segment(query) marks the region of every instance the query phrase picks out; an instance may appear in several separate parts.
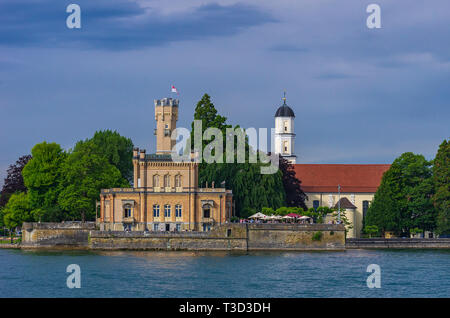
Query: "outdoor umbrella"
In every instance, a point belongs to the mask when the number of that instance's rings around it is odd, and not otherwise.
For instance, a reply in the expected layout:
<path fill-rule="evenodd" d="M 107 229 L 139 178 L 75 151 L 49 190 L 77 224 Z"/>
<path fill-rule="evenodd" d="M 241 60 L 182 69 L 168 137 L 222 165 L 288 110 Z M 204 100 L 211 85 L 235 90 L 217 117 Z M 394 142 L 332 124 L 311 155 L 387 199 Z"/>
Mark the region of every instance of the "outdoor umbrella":
<path fill-rule="evenodd" d="M 249 217 L 249 218 L 253 219 L 251 218 L 258 219 L 263 219 L 267 218 L 267 216 L 260 212 L 257 213 Z"/>

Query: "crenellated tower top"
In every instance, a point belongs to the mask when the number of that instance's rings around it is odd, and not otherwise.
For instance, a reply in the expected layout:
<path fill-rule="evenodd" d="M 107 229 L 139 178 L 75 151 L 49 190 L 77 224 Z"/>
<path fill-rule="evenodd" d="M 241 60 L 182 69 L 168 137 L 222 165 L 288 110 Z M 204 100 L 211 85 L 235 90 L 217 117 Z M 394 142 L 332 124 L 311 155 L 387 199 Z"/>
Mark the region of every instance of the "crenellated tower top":
<path fill-rule="evenodd" d="M 171 154 L 172 148 L 176 145 L 176 140 L 171 140 L 172 133 L 176 128 L 176 123 L 178 119 L 178 112 L 179 100 L 170 98 L 163 98 L 154 100 L 155 110 L 155 115 L 156 127 L 155 131 L 156 139 L 156 154 Z"/>

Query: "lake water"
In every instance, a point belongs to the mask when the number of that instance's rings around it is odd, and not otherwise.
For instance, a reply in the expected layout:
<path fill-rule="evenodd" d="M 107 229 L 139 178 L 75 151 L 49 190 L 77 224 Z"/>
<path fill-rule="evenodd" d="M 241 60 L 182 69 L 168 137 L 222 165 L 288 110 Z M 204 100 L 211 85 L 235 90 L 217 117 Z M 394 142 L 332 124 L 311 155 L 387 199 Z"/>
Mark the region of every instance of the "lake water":
<path fill-rule="evenodd" d="M 450 250 L 349 250 L 342 252 L 258 252 L 250 253 L 204 252 L 131 252 L 29 251 L 0 249 L 0 297 L 450 297 Z M 69 289 L 66 285 L 67 274 L 66 267 L 70 264 L 78 264 L 81 269 L 81 289 Z M 381 289 L 372 289 L 367 288 L 366 280 L 369 275 L 366 271 L 368 264 L 378 264 L 381 268 Z"/>

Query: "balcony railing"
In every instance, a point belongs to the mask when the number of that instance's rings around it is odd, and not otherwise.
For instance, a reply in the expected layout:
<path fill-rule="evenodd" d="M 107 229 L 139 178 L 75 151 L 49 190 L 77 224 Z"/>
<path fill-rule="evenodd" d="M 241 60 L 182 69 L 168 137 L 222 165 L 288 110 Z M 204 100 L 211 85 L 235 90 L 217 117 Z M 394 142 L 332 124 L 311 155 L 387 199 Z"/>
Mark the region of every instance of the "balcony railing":
<path fill-rule="evenodd" d="M 123 223 L 134 223 L 135 221 L 134 217 L 124 217 L 123 219 Z"/>

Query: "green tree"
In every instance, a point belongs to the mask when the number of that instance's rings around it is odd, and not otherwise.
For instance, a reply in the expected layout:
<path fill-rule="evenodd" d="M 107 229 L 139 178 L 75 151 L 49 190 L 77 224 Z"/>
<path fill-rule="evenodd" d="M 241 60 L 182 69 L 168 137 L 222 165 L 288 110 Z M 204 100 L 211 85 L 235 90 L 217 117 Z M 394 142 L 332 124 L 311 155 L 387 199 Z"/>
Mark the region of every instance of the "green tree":
<path fill-rule="evenodd" d="M 237 163 L 237 147 L 238 143 L 235 139 L 234 163 L 226 163 L 225 153 L 223 159 L 223 163 L 210 163 L 202 162 L 199 166 L 199 183 L 202 187 L 208 182 L 210 186 L 213 181 L 217 184 L 224 184 L 227 188 L 232 190 L 237 215 L 244 217 L 249 215 L 253 212 L 260 211 L 264 207 L 271 207 L 275 209 L 281 206 L 285 203 L 285 196 L 282 179 L 282 174 L 280 170 L 274 174 L 261 174 L 260 169 L 264 164 L 260 163 L 248 163 L 248 156 L 244 163 Z M 226 118 L 219 115 L 209 97 L 206 93 L 197 105 L 193 120 L 202 120 L 202 133 L 208 128 L 213 127 L 218 128 L 226 138 L 222 138 L 224 143 L 228 137 L 225 129 L 233 127 L 226 123 Z M 246 140 L 245 149 L 247 154 L 252 150 Z M 193 140 L 194 123 L 192 123 L 191 140 Z M 206 142 L 203 142 L 201 152 L 207 146 Z M 194 145 L 193 141 L 191 144 L 192 150 Z M 223 149 L 226 149 L 225 144 L 223 144 Z M 234 129 L 240 129 L 238 125 Z"/>
<path fill-rule="evenodd" d="M 408 152 L 403 154 L 393 162 L 389 170 L 384 173 L 381 183 L 375 194 L 374 199 L 368 210 L 365 225 L 376 225 L 382 232 L 389 231 L 393 231 L 398 235 L 402 233 L 409 234 L 410 229 L 418 226 L 432 230 L 434 225 L 435 211 L 431 204 L 431 199 L 433 191 L 430 181 L 431 175 L 431 170 L 430 163 L 423 156 Z"/>
<path fill-rule="evenodd" d="M 344 224 L 345 226 L 345 233 L 347 234 L 349 230 L 354 228 L 354 224 L 348 219 L 345 209 L 341 209 L 340 212 L 334 209 L 331 215 L 334 219 L 338 220 L 339 216 L 340 218 L 341 224 Z"/>
<path fill-rule="evenodd" d="M 0 236 L 4 236 L 5 234 L 5 230 L 4 232 L 5 227 L 4 218 L 4 210 L 3 212 L 4 208 L 2 207 L 0 207 Z"/>
<path fill-rule="evenodd" d="M 377 234 L 378 232 L 379 231 L 377 226 L 375 225 L 373 225 L 369 226 L 371 225 L 364 227 L 364 232 L 369 235 L 369 238 L 373 237 L 372 236 Z"/>
<path fill-rule="evenodd" d="M 1 229 L 4 225 L 4 219 L 3 221 L 4 213 L 4 208 L 2 208 L 4 207 L 0 208 L 0 227 Z"/>
<path fill-rule="evenodd" d="M 275 214 L 275 212 L 272 208 L 264 207 L 263 207 L 261 212 L 264 214 L 269 216 Z"/>
<path fill-rule="evenodd" d="M 29 222 L 34 220 L 31 210 L 27 194 L 23 192 L 19 192 L 12 195 L 4 208 L 2 212 L 3 216 L 4 224 L 7 228 L 11 229 L 15 229 L 17 227 L 21 227 L 23 222 Z"/>
<path fill-rule="evenodd" d="M 280 216 L 284 216 L 292 212 L 290 210 L 288 207 L 283 206 L 281 207 L 280 207 L 275 210 L 275 214 Z"/>
<path fill-rule="evenodd" d="M 61 167 L 66 159 L 67 155 L 58 144 L 43 142 L 34 146 L 32 150 L 32 158 L 23 169 L 22 172 L 24 183 L 28 190 L 30 207 L 35 219 L 45 221 L 53 221 L 59 217 L 62 212 L 57 203 L 60 189 L 59 185 L 61 178 Z"/>
<path fill-rule="evenodd" d="M 58 203 L 61 208 L 65 210 L 64 219 L 81 220 L 94 220 L 95 216 L 95 202 L 100 199 L 100 190 L 103 188 L 124 187 L 128 187 L 128 181 L 122 177 L 121 172 L 113 165 L 109 163 L 105 157 L 98 155 L 96 145 L 90 143 L 78 148 L 70 154 L 64 163 L 61 170 L 62 179 L 60 185 L 60 192 L 58 198 Z"/>
<path fill-rule="evenodd" d="M 105 130 L 103 131 L 97 131 L 92 138 L 77 142 L 74 148 L 74 152 L 80 151 L 89 146 L 89 152 L 104 158 L 111 164 L 115 166 L 121 173 L 122 177 L 131 183 L 133 179 L 133 165 L 132 161 L 133 149 L 133 144 L 131 139 L 121 136 L 117 131 Z"/>
<path fill-rule="evenodd" d="M 411 228 L 410 233 L 415 235 L 421 233 L 425 232 L 422 230 L 424 229 L 420 229 L 417 227 L 412 229 Z"/>
<path fill-rule="evenodd" d="M 435 193 L 433 198 L 433 202 L 437 212 L 437 233 L 441 235 L 444 234 L 450 234 L 450 141 L 444 140 L 441 144 L 433 162 L 433 180 Z"/>
<path fill-rule="evenodd" d="M 204 94 L 201 99 L 197 104 L 195 110 L 194 116 L 194 120 L 201 120 L 202 124 L 202 136 L 206 129 L 212 127 L 219 128 L 222 132 L 224 136 L 227 128 L 231 128 L 231 125 L 226 124 L 227 118 L 222 116 L 218 114 L 217 110 L 212 102 L 210 97 L 208 94 Z M 191 145 L 191 149 L 194 150 L 194 122 L 192 122 L 191 127 L 191 138 L 192 142 Z M 203 140 L 202 147 L 202 152 L 206 142 Z"/>
<path fill-rule="evenodd" d="M 419 182 L 416 186 L 411 188 L 410 192 L 407 197 L 407 204 L 406 208 L 411 217 L 409 228 L 414 228 L 416 227 L 424 231 L 434 231 L 436 227 L 436 221 L 437 213 L 432 200 L 434 193 L 434 187 L 433 180 L 431 177 L 427 177 Z"/>

